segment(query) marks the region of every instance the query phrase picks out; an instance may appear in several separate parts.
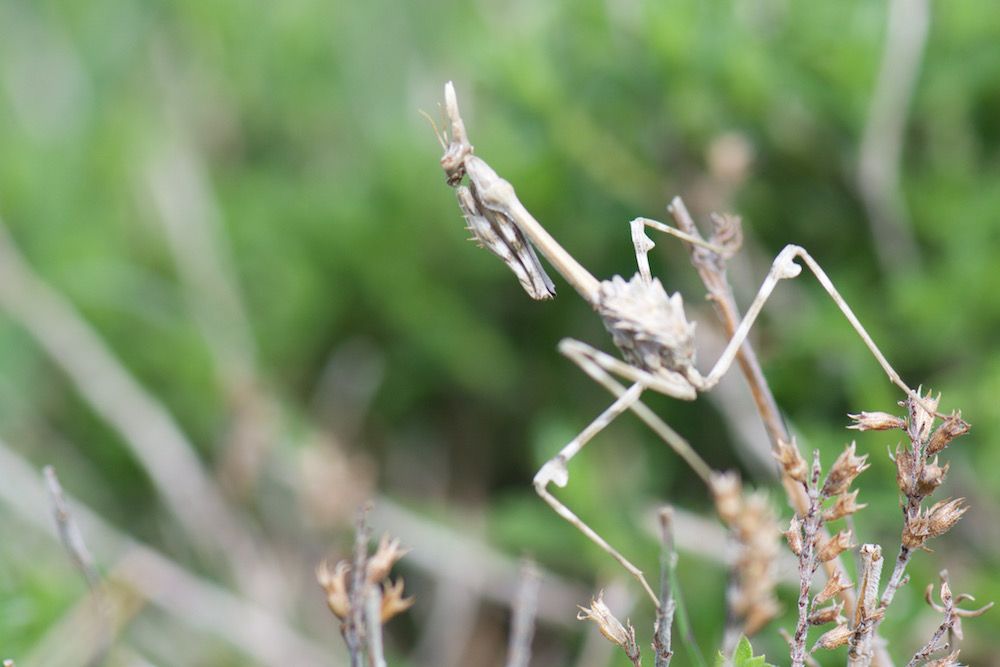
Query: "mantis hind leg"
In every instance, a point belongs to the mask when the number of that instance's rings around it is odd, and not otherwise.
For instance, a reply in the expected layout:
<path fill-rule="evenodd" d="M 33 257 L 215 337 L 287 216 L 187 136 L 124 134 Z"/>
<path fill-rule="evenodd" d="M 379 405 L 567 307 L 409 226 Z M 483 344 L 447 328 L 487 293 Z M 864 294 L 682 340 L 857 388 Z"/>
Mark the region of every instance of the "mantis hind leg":
<path fill-rule="evenodd" d="M 560 350 L 593 379 L 610 391 L 616 400 L 598 416 L 539 470 L 534 479 L 534 487 L 541 498 L 561 517 L 571 524 L 604 551 L 610 555 L 637 581 L 656 604 L 657 597 L 641 571 L 578 516 L 550 492 L 549 483 L 565 488 L 569 481 L 568 463 L 595 436 L 626 411 L 631 410 L 676 451 L 707 483 L 711 472 L 709 467 L 686 441 L 657 416 L 640 400 L 643 392 L 650 387 L 646 383 L 649 375 L 578 341 L 567 339 L 560 343 Z M 614 377 L 608 368 L 634 383 L 627 388 Z"/>

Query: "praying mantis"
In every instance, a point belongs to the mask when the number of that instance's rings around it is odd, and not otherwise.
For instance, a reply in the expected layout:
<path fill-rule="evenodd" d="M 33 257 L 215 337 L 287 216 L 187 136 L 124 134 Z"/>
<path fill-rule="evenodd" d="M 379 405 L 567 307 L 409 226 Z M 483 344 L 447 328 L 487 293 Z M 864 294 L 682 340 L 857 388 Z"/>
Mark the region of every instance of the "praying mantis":
<path fill-rule="evenodd" d="M 629 280 L 617 275 L 608 280 L 598 280 L 567 252 L 523 206 L 511 185 L 474 153 L 458 108 L 454 86 L 449 82 L 445 88 L 445 112 L 450 132 L 437 135 L 444 152 L 440 162 L 449 184 L 456 189 L 459 205 L 475 241 L 504 260 L 532 299 L 553 299 L 556 290 L 535 252 L 536 249 L 599 315 L 622 356 L 622 360 L 570 337 L 559 342 L 559 351 L 610 392 L 616 399 L 539 470 L 532 481 L 537 494 L 559 515 L 619 562 L 641 585 L 656 604 L 657 597 L 639 569 L 550 492 L 549 486 L 564 487 L 569 483 L 568 464 L 586 444 L 624 412 L 631 410 L 678 453 L 707 484 L 713 473 L 690 444 L 639 400 L 648 389 L 683 401 L 694 401 L 700 393 L 709 392 L 731 367 L 756 320 L 778 283 L 801 275 L 803 264 L 814 275 L 892 382 L 922 406 L 927 407 L 923 398 L 911 389 L 894 370 L 820 265 L 799 245 L 787 245 L 778 253 L 752 302 L 715 364 L 705 375 L 695 366 L 695 324 L 687 320 L 681 293 L 668 294 L 659 279 L 652 276 L 648 255 L 655 246 L 646 229 L 662 232 L 698 246 L 713 261 L 723 262 L 734 254 L 742 241 L 738 219 L 719 216 L 716 232 L 708 241 L 660 222 L 644 218 L 632 219 L 630 226 L 638 272 Z M 678 197 L 668 211 L 690 217 Z"/>

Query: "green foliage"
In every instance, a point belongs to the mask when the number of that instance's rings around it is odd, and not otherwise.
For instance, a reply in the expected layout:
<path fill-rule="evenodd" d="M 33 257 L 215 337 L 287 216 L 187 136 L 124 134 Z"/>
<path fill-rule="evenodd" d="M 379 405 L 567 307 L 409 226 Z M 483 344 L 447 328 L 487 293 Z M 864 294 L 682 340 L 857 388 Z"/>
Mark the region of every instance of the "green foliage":
<path fill-rule="evenodd" d="M 744 636 L 740 638 L 731 660 L 726 657 L 720 650 L 718 654 L 715 665 L 717 667 L 775 667 L 769 663 L 767 663 L 764 656 L 754 656 L 752 647 L 750 641 Z"/>

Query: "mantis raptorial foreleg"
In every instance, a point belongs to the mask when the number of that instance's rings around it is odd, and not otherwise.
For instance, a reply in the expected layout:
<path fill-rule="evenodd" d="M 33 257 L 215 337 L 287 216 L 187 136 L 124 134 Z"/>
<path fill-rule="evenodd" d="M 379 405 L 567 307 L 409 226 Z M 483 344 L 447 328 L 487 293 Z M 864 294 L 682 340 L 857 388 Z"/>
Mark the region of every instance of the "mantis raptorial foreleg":
<path fill-rule="evenodd" d="M 568 463 L 595 436 L 625 411 L 632 410 L 673 448 L 707 481 L 710 470 L 688 443 L 640 401 L 641 393 L 649 387 L 645 381 L 658 378 L 578 341 L 568 339 L 560 342 L 560 350 L 589 375 L 616 396 L 616 400 L 543 466 L 533 479 L 536 493 L 561 516 L 612 557 L 636 579 L 654 602 L 658 599 L 641 571 L 548 490 L 549 483 L 564 488 L 569 480 Z M 634 383 L 627 389 L 614 378 L 609 371 L 617 373 Z M 668 395 L 677 395 L 677 388 L 667 383 Z M 666 381 L 659 379 L 661 385 Z"/>

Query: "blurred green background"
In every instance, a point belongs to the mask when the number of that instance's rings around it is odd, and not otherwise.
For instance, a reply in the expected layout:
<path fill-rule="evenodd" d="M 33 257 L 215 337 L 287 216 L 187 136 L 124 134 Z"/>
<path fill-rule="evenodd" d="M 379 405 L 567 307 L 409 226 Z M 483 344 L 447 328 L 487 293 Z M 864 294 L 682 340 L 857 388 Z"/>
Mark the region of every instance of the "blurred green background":
<path fill-rule="evenodd" d="M 406 534 L 414 521 L 378 513 L 384 502 L 512 558 L 527 553 L 584 597 L 623 576 L 610 560 L 540 503 L 529 486 L 536 469 L 608 404 L 608 395 L 554 349 L 566 335 L 612 350 L 599 321 L 563 281 L 554 302 L 531 303 L 502 264 L 471 244 L 437 162 L 441 151 L 419 109 L 437 117 L 444 81 L 454 80 L 476 152 L 513 183 L 526 206 L 597 277 L 635 271 L 627 222 L 638 214 L 663 220 L 668 199 L 681 194 L 700 221 L 715 209 L 739 212 L 748 238 L 731 274 L 744 307 L 784 243 L 802 244 L 822 264 L 906 381 L 943 392 L 943 410 L 961 409 L 974 431 L 945 454 L 953 468 L 940 496 L 967 496 L 973 509 L 953 533 L 919 555 L 884 627 L 897 661 L 907 659 L 939 622 L 919 598 L 923 586 L 949 567 L 954 588 L 987 600 L 1000 598 L 1000 447 L 999 272 L 1000 224 L 1000 14 L 979 2 L 897 2 L 893 34 L 884 2 L 794 3 L 786 0 L 358 3 L 291 0 L 277 3 L 0 0 L 0 216 L 27 263 L 105 342 L 112 357 L 173 416 L 244 527 L 271 552 L 272 584 L 240 588 L 239 553 L 207 554 L 193 543 L 120 432 L 96 411 L 86 395 L 109 381 L 75 344 L 75 333 L 4 251 L 0 302 L 0 432 L 4 448 L 35 465 L 54 464 L 66 489 L 111 523 L 202 579 L 250 598 L 340 665 L 339 632 L 310 577 L 319 558 L 349 550 L 351 514 L 363 498 L 375 498 L 374 529 Z M 766 372 L 801 445 L 831 460 L 848 439 L 846 412 L 893 409 L 900 397 L 814 280 L 781 285 L 753 337 Z M 51 646 L 74 646 L 73 609 L 87 590 L 57 542 L 39 530 L 50 512 L 43 502 L 16 504 L 24 469 L 0 466 L 0 653 L 23 664 L 87 664 L 82 656 L 55 658 Z M 563 499 L 651 573 L 657 551 L 646 524 L 650 508 L 667 501 L 714 521 L 704 487 L 636 419 L 625 416 L 574 461 Z M 390 663 L 397 665 L 502 664 L 507 611 L 495 597 L 455 590 L 414 554 L 400 566 L 419 597 L 413 613 L 389 627 Z M 154 598 L 125 620 L 111 664 L 214 665 L 278 663 Z M 746 390 L 739 379 L 727 397 L 687 404 L 652 396 L 648 401 L 717 468 L 738 468 L 749 483 L 773 485 L 769 466 L 746 452 L 764 441 L 761 427 L 739 413 Z M 861 479 L 860 539 L 897 551 L 900 518 L 886 435 L 856 435 L 873 466 Z M 719 644 L 724 620 L 725 568 L 682 553 L 679 572 L 699 643 L 708 654 Z M 539 624 L 536 664 L 624 664 L 585 649 L 589 629 L 571 619 L 581 597 Z M 714 319 L 684 250 L 667 237 L 654 237 L 653 269 L 708 331 Z M 965 662 L 995 665 L 996 612 L 966 623 Z M 783 663 L 778 626 L 792 626 L 793 590 L 783 588 L 786 615 L 754 641 Z M 82 390 L 39 340 L 41 330 L 82 364 Z M 647 638 L 650 610 L 633 589 L 632 619 Z M 440 561 L 487 579 L 481 560 Z M 119 566 L 100 545 L 91 544 L 103 573 Z M 252 634 L 255 621 L 236 614 L 221 621 Z M 790 512 L 775 491 L 783 522 Z"/>

